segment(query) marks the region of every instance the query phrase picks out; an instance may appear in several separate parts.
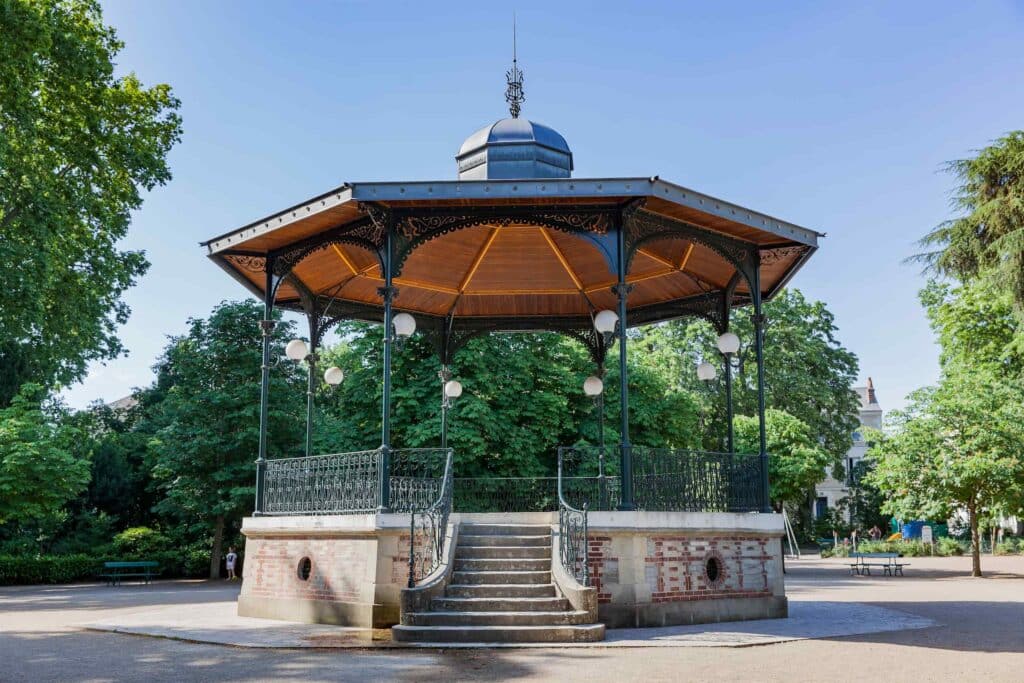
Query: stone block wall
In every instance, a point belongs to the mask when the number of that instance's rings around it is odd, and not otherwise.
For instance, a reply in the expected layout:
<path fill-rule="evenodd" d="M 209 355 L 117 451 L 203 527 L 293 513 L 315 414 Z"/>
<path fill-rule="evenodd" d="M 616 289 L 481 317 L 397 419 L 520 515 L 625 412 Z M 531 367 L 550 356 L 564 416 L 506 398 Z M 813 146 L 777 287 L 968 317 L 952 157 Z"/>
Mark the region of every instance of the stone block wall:
<path fill-rule="evenodd" d="M 600 619 L 610 627 L 632 627 L 784 617 L 787 612 L 781 561 L 782 523 L 772 515 L 747 515 L 724 513 L 591 513 L 589 548 L 591 585 L 597 589 Z"/>

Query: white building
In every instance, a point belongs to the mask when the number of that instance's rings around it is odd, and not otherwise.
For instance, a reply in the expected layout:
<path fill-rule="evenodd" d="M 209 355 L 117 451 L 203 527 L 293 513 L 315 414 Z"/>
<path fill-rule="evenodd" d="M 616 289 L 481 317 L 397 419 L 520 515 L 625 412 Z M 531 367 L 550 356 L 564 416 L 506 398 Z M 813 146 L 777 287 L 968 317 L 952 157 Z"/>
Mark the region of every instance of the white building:
<path fill-rule="evenodd" d="M 868 445 L 863 436 L 862 432 L 859 428 L 853 435 L 854 442 L 847 454 L 844 466 L 846 475 L 840 480 L 831 475 L 816 486 L 815 499 L 812 512 L 815 518 L 836 507 L 840 501 L 848 495 L 850 478 L 856 464 L 864 458 L 868 449 Z M 882 430 L 883 411 L 878 402 L 872 380 L 869 376 L 866 387 L 855 387 L 854 389 L 860 397 L 861 405 L 859 416 L 861 426 Z"/>

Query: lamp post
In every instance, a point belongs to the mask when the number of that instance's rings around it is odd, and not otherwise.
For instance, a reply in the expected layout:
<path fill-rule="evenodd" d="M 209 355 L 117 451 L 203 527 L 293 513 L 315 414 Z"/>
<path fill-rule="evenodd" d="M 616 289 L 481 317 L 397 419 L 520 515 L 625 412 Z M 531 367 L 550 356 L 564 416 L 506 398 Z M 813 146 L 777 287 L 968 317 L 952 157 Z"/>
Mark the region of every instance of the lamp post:
<path fill-rule="evenodd" d="M 593 399 L 598 416 L 599 463 L 599 494 L 601 509 L 607 509 L 607 496 L 605 472 L 604 412 L 603 393 L 604 389 L 603 380 L 598 376 L 590 376 L 584 381 L 583 388 L 585 394 Z"/>
<path fill-rule="evenodd" d="M 312 455 L 313 420 L 315 391 L 316 386 L 315 381 L 316 364 L 319 359 L 315 353 L 311 352 L 304 341 L 300 339 L 293 339 L 286 345 L 285 354 L 290 360 L 298 362 L 307 361 L 307 401 L 305 453 L 307 457 Z M 344 373 L 339 367 L 333 366 L 324 371 L 324 381 L 330 386 L 336 386 L 344 380 Z"/>
<path fill-rule="evenodd" d="M 442 449 L 447 449 L 447 412 L 452 406 L 455 399 L 461 396 L 462 392 L 462 387 L 461 383 L 455 380 L 451 379 L 451 372 L 447 366 L 443 366 L 439 374 L 442 384 L 441 421 L 441 445 Z"/>
<path fill-rule="evenodd" d="M 740 341 L 737 335 L 731 332 L 725 332 L 717 338 L 717 346 L 724 359 L 724 364 L 726 388 L 727 428 L 727 449 L 730 454 L 734 453 L 734 437 L 732 387 L 732 367 L 733 359 L 740 347 Z"/>

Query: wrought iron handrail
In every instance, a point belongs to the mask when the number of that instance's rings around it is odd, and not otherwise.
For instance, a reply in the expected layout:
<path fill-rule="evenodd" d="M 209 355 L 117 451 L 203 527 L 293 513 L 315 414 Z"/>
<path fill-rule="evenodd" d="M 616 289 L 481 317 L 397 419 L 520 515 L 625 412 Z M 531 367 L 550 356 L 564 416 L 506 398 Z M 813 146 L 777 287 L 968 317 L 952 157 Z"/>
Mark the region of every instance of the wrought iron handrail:
<path fill-rule="evenodd" d="M 563 456 L 564 448 L 559 448 L 558 467 L 559 533 L 559 553 L 561 563 L 564 569 L 585 587 L 589 585 L 588 503 L 584 502 L 581 509 L 573 507 L 565 500 L 563 488 Z"/>
<path fill-rule="evenodd" d="M 430 575 L 440 565 L 444 551 L 448 519 L 452 506 L 453 472 L 453 449 L 447 449 L 444 473 L 442 478 L 440 491 L 436 499 L 430 506 L 423 509 L 411 509 L 410 514 L 410 530 L 408 572 L 408 585 L 411 589 L 420 580 Z M 424 542 L 418 544 L 418 537 Z M 421 521 L 417 527 L 417 517 Z"/>

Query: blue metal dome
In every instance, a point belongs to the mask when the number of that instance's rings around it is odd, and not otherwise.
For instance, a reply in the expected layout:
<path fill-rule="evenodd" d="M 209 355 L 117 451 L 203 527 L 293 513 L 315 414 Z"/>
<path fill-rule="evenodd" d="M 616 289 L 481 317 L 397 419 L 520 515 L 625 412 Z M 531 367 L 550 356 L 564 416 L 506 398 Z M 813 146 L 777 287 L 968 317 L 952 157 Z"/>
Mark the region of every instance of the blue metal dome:
<path fill-rule="evenodd" d="M 460 180 L 491 179 L 570 178 L 573 167 L 572 153 L 564 137 L 550 127 L 521 118 L 506 118 L 478 130 L 466 139 L 456 156 Z"/>

